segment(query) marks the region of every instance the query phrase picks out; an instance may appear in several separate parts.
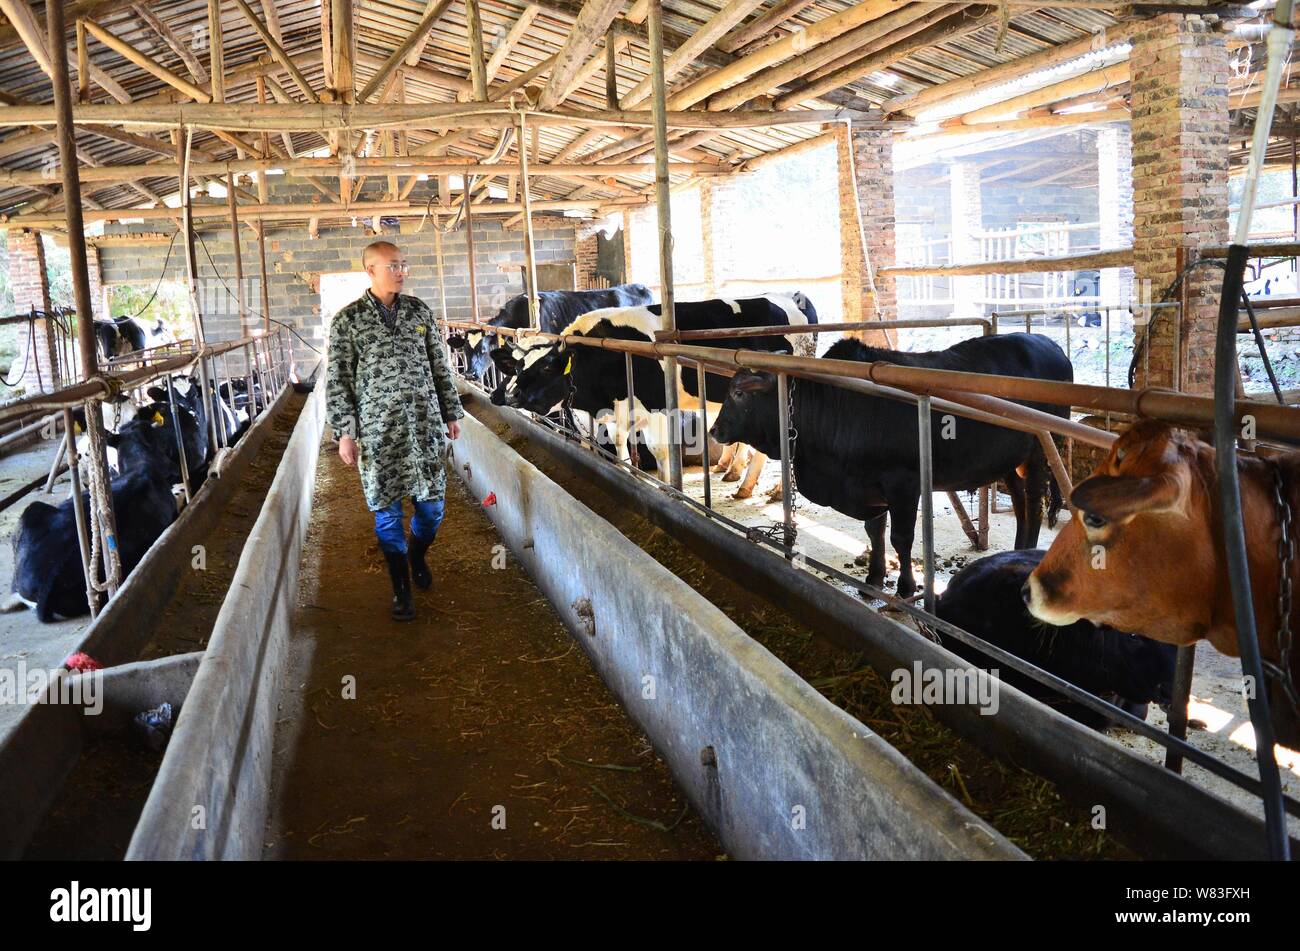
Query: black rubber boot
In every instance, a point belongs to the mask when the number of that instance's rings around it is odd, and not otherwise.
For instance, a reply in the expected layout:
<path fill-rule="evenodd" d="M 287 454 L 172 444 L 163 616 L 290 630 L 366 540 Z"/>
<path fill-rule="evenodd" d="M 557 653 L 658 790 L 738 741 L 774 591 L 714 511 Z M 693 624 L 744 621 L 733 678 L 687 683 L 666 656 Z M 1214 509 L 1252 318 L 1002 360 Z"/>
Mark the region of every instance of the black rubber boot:
<path fill-rule="evenodd" d="M 421 542 L 412 537 L 408 541 L 408 559 L 414 584 L 421 589 L 427 589 L 431 587 L 432 575 L 425 559 L 426 553 L 432 542 Z"/>
<path fill-rule="evenodd" d="M 384 555 L 390 572 L 394 593 L 391 610 L 393 618 L 400 621 L 412 620 L 415 616 L 412 598 L 409 568 L 406 553 L 385 551 Z"/>

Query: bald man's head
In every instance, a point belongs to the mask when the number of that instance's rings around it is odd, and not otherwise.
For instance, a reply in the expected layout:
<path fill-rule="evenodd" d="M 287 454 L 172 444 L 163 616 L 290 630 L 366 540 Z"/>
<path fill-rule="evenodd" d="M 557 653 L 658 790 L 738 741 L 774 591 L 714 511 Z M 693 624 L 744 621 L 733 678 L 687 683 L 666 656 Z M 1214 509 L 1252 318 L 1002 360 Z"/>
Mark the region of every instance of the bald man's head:
<path fill-rule="evenodd" d="M 364 250 L 362 260 L 363 268 L 368 269 L 371 264 L 382 261 L 386 262 L 397 258 L 400 254 L 400 249 L 394 243 L 384 240 L 371 242 Z"/>
<path fill-rule="evenodd" d="M 371 281 L 371 291 L 387 303 L 393 295 L 402 292 L 408 267 L 404 256 L 398 246 L 388 241 L 379 240 L 371 243 L 363 250 L 363 266 Z"/>

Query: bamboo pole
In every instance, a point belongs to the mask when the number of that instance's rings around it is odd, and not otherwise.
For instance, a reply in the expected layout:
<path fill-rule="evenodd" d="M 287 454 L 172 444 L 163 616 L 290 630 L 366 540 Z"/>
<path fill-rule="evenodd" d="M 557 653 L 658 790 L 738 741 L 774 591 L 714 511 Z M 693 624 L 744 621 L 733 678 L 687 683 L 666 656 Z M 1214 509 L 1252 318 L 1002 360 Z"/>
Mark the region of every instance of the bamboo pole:
<path fill-rule="evenodd" d="M 389 128 L 426 130 L 432 125 L 469 129 L 510 127 L 517 112 L 507 104 L 492 100 L 483 103 L 453 102 L 363 104 L 319 103 L 235 103 L 153 102 L 74 105 L 72 118 L 77 125 L 120 125 L 168 128 L 183 124 L 197 129 L 235 132 L 328 131 Z M 763 110 L 753 109 L 719 113 L 696 110 L 667 112 L 668 127 L 683 130 L 717 130 L 823 124 L 851 119 L 858 128 L 889 128 L 873 110 L 835 109 Z M 652 128 L 652 119 L 646 112 L 565 107 L 547 111 L 530 111 L 530 125 L 557 126 Z M 0 108 L 0 127 L 54 125 L 53 107 L 45 105 L 17 105 Z M 441 141 L 421 148 L 433 150 L 446 144 Z"/>
<path fill-rule="evenodd" d="M 131 10 L 158 35 L 163 41 L 183 62 L 197 84 L 209 84 L 209 78 L 207 72 L 193 52 L 190 44 L 183 43 L 169 27 L 142 2 L 132 2 Z M 268 13 L 276 8 L 274 4 L 267 4 Z M 78 20 L 79 28 L 83 21 Z"/>
<path fill-rule="evenodd" d="M 529 327 L 540 329 L 540 310 L 532 216 L 531 197 L 531 187 L 529 181 L 529 167 L 528 150 L 525 145 L 527 130 L 525 118 L 521 113 L 518 126 L 519 175 L 522 187 L 524 239 L 528 282 Z"/>
<path fill-rule="evenodd" d="M 673 243 L 669 186 L 666 91 L 663 49 L 663 17 L 662 0 L 649 0 L 648 13 L 655 147 L 655 194 L 659 236 L 661 314 L 663 326 L 668 331 L 676 330 L 672 251 Z M 669 357 L 663 361 L 665 388 L 665 409 L 669 422 L 668 482 L 679 490 L 682 484 L 681 439 L 677 399 L 678 371 L 676 359 Z M 634 393 L 628 392 L 628 415 L 633 414 L 635 406 Z"/>
<path fill-rule="evenodd" d="M 476 274 L 475 249 L 473 232 L 474 204 L 470 192 L 471 186 L 469 174 L 462 174 L 463 204 L 465 219 L 470 298 L 472 319 L 476 321 L 480 319 Z"/>
<path fill-rule="evenodd" d="M 1075 77 L 965 113 L 951 121 L 955 124 L 975 125 L 1016 114 L 1025 110 L 1081 95 L 1100 92 L 1129 81 L 1130 77 L 1129 63 L 1125 61 L 1104 66 Z"/>
<path fill-rule="evenodd" d="M 487 81 L 481 18 L 479 0 L 464 0 L 467 18 L 467 30 L 469 35 L 470 53 L 469 59 L 471 78 L 473 85 L 473 99 L 481 103 L 487 100 Z"/>
<path fill-rule="evenodd" d="M 84 20 L 84 27 L 87 32 L 106 46 L 152 75 L 198 102 L 210 102 L 212 97 L 204 90 L 163 66 L 155 60 L 137 50 L 93 21 Z"/>
<path fill-rule="evenodd" d="M 966 8 L 946 19 L 910 36 L 887 49 L 866 56 L 793 92 L 777 97 L 773 104 L 776 109 L 786 109 L 806 100 L 818 97 L 855 81 L 918 51 L 966 36 L 998 21 L 1000 17 L 999 8 L 979 5 Z"/>
<path fill-rule="evenodd" d="M 722 38 L 716 45 L 721 50 L 728 53 L 734 53 L 764 36 L 811 5 L 815 0 L 782 0 L 758 18 L 737 28 Z"/>
<path fill-rule="evenodd" d="M 89 82 L 90 84 L 89 63 L 85 25 L 84 21 L 77 19 L 76 24 L 77 54 L 78 60 L 78 101 L 87 104 L 90 100 Z"/>
<path fill-rule="evenodd" d="M 309 101 L 315 101 L 319 98 L 302 72 L 280 44 L 270 33 L 245 0 L 233 0 L 236 5 L 276 61 L 285 68 Z"/>
<path fill-rule="evenodd" d="M 527 32 L 533 21 L 540 12 L 540 8 L 533 3 L 526 7 L 510 30 L 493 52 L 486 65 L 486 82 L 490 84 L 515 47 Z"/>
<path fill-rule="evenodd" d="M 237 287 L 237 299 L 241 336 L 247 335 L 249 331 L 247 327 L 247 313 L 243 275 L 242 251 L 237 202 L 233 173 L 227 175 L 227 195 L 231 226 L 231 230 Z"/>
<path fill-rule="evenodd" d="M 1130 247 L 1060 256 L 1005 260 L 965 264 L 929 266 L 893 266 L 880 269 L 881 273 L 897 277 L 938 276 L 960 276 L 994 274 L 1038 273 L 1056 271 L 1101 269 L 1133 266 L 1134 250 Z"/>
<path fill-rule="evenodd" d="M 670 97 L 666 104 L 667 110 L 683 110 L 765 68 L 868 22 L 879 18 L 900 6 L 900 0 L 864 0 L 858 4 L 790 34 L 702 77 Z"/>
<path fill-rule="evenodd" d="M 679 73 L 693 64 L 699 56 L 762 4 L 765 0 L 727 0 L 723 7 L 702 26 L 681 46 L 672 53 L 664 64 L 665 82 L 670 81 Z M 643 102 L 650 95 L 653 77 L 647 76 L 636 84 L 622 101 L 623 108 L 631 108 Z M 610 108 L 617 108 L 611 103 Z"/>
<path fill-rule="evenodd" d="M 224 33 L 222 25 L 221 0 L 208 0 L 208 40 L 210 53 L 211 97 L 212 101 L 220 103 L 225 101 L 226 95 L 224 57 Z"/>
<path fill-rule="evenodd" d="M 331 7 L 332 47 L 334 58 L 333 68 L 335 84 L 336 99 L 346 103 L 355 102 L 355 81 L 354 70 L 355 42 L 352 0 L 329 0 Z"/>
<path fill-rule="evenodd" d="M 902 141 L 924 141 L 970 135 L 982 135 L 1050 128 L 1071 128 L 1130 121 L 1131 115 L 1127 108 L 1111 108 L 1086 112 L 1047 115 L 987 122 L 976 125 L 961 125 L 942 127 L 937 130 L 908 137 Z"/>
<path fill-rule="evenodd" d="M 619 101 L 617 69 L 617 50 L 613 43 L 607 42 L 605 46 L 605 84 L 606 108 L 615 109 L 619 108 Z"/>
<path fill-rule="evenodd" d="M 559 104 L 594 45 L 606 32 L 622 5 L 623 0 L 586 0 L 552 68 L 539 102 L 539 108 L 548 110 Z"/>
<path fill-rule="evenodd" d="M 1108 28 L 1103 32 L 1068 43 L 1052 47 L 1008 63 L 981 70 L 975 73 L 935 85 L 915 93 L 896 97 L 883 103 L 881 108 L 887 113 L 905 112 L 913 114 L 980 90 L 987 90 L 998 84 L 1012 81 L 1035 72 L 1052 68 L 1089 54 L 1127 41 L 1139 23 L 1123 23 Z"/>
<path fill-rule="evenodd" d="M 939 13 L 941 19 L 951 14 L 952 5 L 941 3 L 910 3 L 877 19 L 869 21 L 811 49 L 755 74 L 741 83 L 709 97 L 707 107 L 711 111 L 726 111 L 794 81 L 840 57 L 880 46 L 888 46 L 898 33 L 917 20 Z"/>
<path fill-rule="evenodd" d="M 261 284 L 260 288 L 261 306 L 263 318 L 263 331 L 268 334 L 271 329 L 269 294 L 269 284 L 267 268 L 266 247 L 265 239 L 266 227 L 264 223 L 259 223 L 257 230 L 257 237 L 260 266 L 260 274 Z"/>
<path fill-rule="evenodd" d="M 422 44 L 433 27 L 451 5 L 452 0 L 435 0 L 417 26 L 382 64 L 357 96 L 357 103 L 365 103 L 378 90 L 382 88 L 416 46 Z"/>

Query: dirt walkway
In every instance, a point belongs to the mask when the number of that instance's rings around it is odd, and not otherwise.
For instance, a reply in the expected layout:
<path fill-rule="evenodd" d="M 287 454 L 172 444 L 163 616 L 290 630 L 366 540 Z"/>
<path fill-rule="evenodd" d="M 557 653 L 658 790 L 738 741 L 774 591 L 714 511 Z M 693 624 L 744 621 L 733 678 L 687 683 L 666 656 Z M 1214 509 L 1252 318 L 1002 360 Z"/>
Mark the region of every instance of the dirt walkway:
<path fill-rule="evenodd" d="M 685 802 L 661 760 L 613 699 L 539 591 L 502 547 L 492 525 L 458 480 L 449 481 L 446 519 L 430 555 L 434 587 L 417 595 L 417 620 L 399 625 L 387 616 L 391 588 L 355 476 L 326 449 L 318 467 L 313 517 L 303 560 L 299 602 L 277 738 L 265 858 L 715 859 L 723 850 Z M 348 677 L 355 677 L 355 700 L 344 697 Z"/>

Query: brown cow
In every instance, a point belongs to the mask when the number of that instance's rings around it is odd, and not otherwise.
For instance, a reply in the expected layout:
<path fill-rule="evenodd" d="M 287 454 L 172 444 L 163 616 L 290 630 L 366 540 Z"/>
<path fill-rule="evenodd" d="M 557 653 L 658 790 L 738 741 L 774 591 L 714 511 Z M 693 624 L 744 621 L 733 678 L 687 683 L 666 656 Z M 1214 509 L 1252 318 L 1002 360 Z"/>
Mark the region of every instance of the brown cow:
<path fill-rule="evenodd" d="M 1084 619 L 1182 646 L 1205 638 L 1223 654 L 1238 656 L 1237 634 L 1223 546 L 1214 447 L 1157 421 L 1141 420 L 1115 442 L 1105 462 L 1071 494 L 1072 515 L 1023 589 L 1029 612 L 1046 623 L 1062 626 Z M 1280 471 L 1293 519 L 1300 510 L 1300 452 L 1269 460 L 1242 454 L 1238 462 L 1251 583 L 1261 654 L 1265 660 L 1279 663 L 1278 622 L 1280 512 L 1276 501 L 1274 468 Z M 1278 742 L 1300 749 L 1300 715 L 1278 683 L 1270 678 L 1270 708 Z M 1292 682 L 1300 683 L 1300 648 L 1291 653 Z M 1292 631 L 1299 625 L 1300 590 L 1289 614 Z"/>

